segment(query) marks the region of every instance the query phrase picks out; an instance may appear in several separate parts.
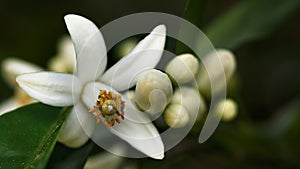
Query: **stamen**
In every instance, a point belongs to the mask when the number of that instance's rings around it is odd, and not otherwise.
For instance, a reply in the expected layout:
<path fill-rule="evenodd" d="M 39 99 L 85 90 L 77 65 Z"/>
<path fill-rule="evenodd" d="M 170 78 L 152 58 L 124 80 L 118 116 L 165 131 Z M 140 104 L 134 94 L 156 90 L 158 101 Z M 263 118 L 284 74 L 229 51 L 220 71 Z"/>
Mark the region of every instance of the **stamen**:
<path fill-rule="evenodd" d="M 124 112 L 125 102 L 121 99 L 121 95 L 119 94 L 114 94 L 113 92 L 105 90 L 100 90 L 96 104 L 89 112 L 93 114 L 96 118 L 96 123 L 98 124 L 102 120 L 107 127 L 109 128 L 114 125 L 116 121 L 119 124 L 121 122 L 119 118 L 120 116 L 123 121 L 124 119 Z"/>

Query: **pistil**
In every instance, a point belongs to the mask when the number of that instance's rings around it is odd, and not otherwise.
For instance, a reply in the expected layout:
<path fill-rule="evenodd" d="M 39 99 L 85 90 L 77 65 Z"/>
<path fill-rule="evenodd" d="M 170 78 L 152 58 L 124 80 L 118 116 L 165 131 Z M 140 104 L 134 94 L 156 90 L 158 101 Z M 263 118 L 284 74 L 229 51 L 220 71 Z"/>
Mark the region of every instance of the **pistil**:
<path fill-rule="evenodd" d="M 114 94 L 113 92 L 105 90 L 100 90 L 96 104 L 89 112 L 93 114 L 96 118 L 96 123 L 99 124 L 101 120 L 102 120 L 107 127 L 109 127 L 114 126 L 115 122 L 120 123 L 121 121 L 119 118 L 120 116 L 123 121 L 124 119 L 124 112 L 125 102 L 121 100 L 121 95 L 119 94 Z"/>

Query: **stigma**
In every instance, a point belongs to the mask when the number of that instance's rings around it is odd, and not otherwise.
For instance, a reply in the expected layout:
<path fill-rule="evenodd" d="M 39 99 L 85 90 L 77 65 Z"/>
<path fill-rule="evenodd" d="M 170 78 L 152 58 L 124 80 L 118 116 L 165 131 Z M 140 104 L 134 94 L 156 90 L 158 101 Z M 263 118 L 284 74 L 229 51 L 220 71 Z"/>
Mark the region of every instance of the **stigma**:
<path fill-rule="evenodd" d="M 96 118 L 96 123 L 99 124 L 102 120 L 106 126 L 110 128 L 112 125 L 113 127 L 116 121 L 119 124 L 121 122 L 120 117 L 123 121 L 124 119 L 124 112 L 125 102 L 121 100 L 121 95 L 119 94 L 114 94 L 113 92 L 105 90 L 100 90 L 96 103 L 96 105 L 88 112 L 93 113 L 93 114 Z"/>

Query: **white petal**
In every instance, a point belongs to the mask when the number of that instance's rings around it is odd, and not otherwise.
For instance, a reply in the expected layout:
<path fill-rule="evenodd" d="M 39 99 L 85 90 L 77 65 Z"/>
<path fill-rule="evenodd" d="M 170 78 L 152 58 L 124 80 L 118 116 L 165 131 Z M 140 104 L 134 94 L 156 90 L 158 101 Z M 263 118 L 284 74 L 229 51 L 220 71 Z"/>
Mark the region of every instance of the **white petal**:
<path fill-rule="evenodd" d="M 34 73 L 26 74 L 18 76 L 16 80 L 19 85 L 28 95 L 37 100 L 43 103 L 48 104 L 54 106 L 69 106 L 73 104 L 73 97 L 77 100 L 76 98 L 78 97 L 80 92 L 80 88 L 78 80 L 75 76 L 68 74 L 48 72 L 40 72 L 38 73 Z"/>
<path fill-rule="evenodd" d="M 157 159 L 163 159 L 164 157 L 164 146 L 160 136 L 156 128 L 151 122 L 146 123 L 143 121 L 147 121 L 147 117 L 142 113 L 138 111 L 134 111 L 131 109 L 127 109 L 126 106 L 126 102 L 125 104 L 125 115 L 132 116 L 136 116 L 136 118 L 138 118 L 142 119 L 141 122 L 132 121 L 125 117 L 125 119 L 121 121 L 121 123 L 115 125 L 109 129 L 110 131 L 125 141 L 138 150 L 142 152 L 148 156 Z"/>
<path fill-rule="evenodd" d="M 72 111 L 69 115 L 67 120 L 64 126 L 60 132 L 60 134 L 58 138 L 58 141 L 68 146 L 69 147 L 79 147 L 86 143 L 89 138 L 94 130 L 95 126 L 95 119 L 93 115 L 89 113 L 85 106 L 80 102 L 78 102 L 74 107 Z"/>
<path fill-rule="evenodd" d="M 105 69 L 107 61 L 106 49 L 103 37 L 101 33 L 95 24 L 89 20 L 80 16 L 76 15 L 65 15 L 65 21 L 70 34 L 74 44 L 77 57 L 77 73 L 79 78 L 82 83 L 93 80 L 101 75 Z"/>
<path fill-rule="evenodd" d="M 104 74 L 100 79 L 107 84 L 112 85 L 112 87 L 118 90 L 118 91 L 122 91 L 134 86 L 136 82 L 139 75 L 143 72 L 150 69 L 154 68 L 160 60 L 163 52 L 165 43 L 166 35 L 166 27 L 163 25 L 159 25 L 152 31 L 150 35 L 149 35 L 141 41 L 139 43 L 129 54 L 124 57 L 117 63 L 107 71 Z"/>
<path fill-rule="evenodd" d="M 22 74 L 29 73 L 38 72 L 42 70 L 42 68 L 38 67 L 38 66 L 22 60 L 14 58 L 9 58 L 5 60 L 4 60 L 1 65 L 1 69 L 3 76 L 10 85 L 15 86 L 16 84 L 16 78 L 17 76 Z"/>

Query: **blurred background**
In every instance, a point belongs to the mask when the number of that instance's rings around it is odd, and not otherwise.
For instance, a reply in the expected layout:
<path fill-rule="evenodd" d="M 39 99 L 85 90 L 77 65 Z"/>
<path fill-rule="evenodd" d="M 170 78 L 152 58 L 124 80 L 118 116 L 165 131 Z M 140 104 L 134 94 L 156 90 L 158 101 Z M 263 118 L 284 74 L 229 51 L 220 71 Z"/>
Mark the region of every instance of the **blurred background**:
<path fill-rule="evenodd" d="M 88 1 L 71 0 L 63 1 L 54 0 L 40 1 L 32 1 L 0 0 L 0 18 L 1 22 L 0 31 L 0 62 L 9 57 L 17 57 L 46 68 L 48 62 L 57 52 L 57 44 L 60 38 L 68 33 L 63 19 L 64 15 L 72 13 L 86 16 L 100 27 L 113 20 L 126 15 L 139 12 L 163 12 L 186 18 L 197 25 L 202 30 L 212 36 L 212 41 L 217 48 L 229 48 L 236 55 L 237 63 L 237 70 L 236 75 L 229 90 L 228 95 L 236 100 L 239 105 L 238 115 L 233 121 L 221 123 L 214 134 L 207 142 L 200 145 L 197 141 L 202 126 L 195 126 L 190 134 L 174 148 L 167 152 L 163 161 L 157 161 L 150 159 L 124 159 L 140 168 L 263 168 L 300 168 L 300 86 L 300 58 L 299 54 L 300 36 L 300 13 L 298 0 L 283 1 L 285 0 L 243 1 L 234 0 L 220 1 L 216 0 L 204 1 L 203 6 L 199 6 L 191 19 L 185 12 L 186 0 L 169 0 L 161 1 L 157 0 L 147 1 L 129 0 L 123 1 L 119 0 L 101 1 L 92 0 Z M 224 26 L 224 35 L 228 32 L 226 28 L 231 29 L 232 24 L 237 27 L 237 34 L 230 32 L 220 40 L 215 40 L 214 32 L 218 32 L 214 26 L 218 19 L 226 16 L 245 2 L 250 2 L 228 20 Z M 0 101 L 3 101 L 13 94 L 13 90 L 3 81 L 2 74 L 0 80 Z M 236 40 L 235 36 L 239 36 L 239 30 L 247 29 L 253 27 L 254 31 L 247 34 L 248 39 L 239 41 L 240 43 L 231 44 L 231 39 Z M 235 16 L 243 16 L 248 14 L 240 20 Z M 265 24 L 263 29 L 259 29 L 260 24 Z M 276 18 L 276 24 L 267 24 L 273 22 Z"/>

